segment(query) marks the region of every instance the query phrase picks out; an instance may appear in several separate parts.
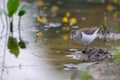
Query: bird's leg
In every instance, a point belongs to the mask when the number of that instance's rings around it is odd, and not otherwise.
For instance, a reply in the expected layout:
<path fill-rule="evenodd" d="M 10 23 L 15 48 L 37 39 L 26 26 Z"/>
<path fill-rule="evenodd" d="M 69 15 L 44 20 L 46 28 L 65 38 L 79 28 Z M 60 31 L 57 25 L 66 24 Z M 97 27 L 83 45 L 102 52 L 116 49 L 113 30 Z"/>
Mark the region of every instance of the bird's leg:
<path fill-rule="evenodd" d="M 85 45 L 84 49 L 85 50 L 81 52 L 86 53 L 88 46 L 89 45 Z"/>
<path fill-rule="evenodd" d="M 87 51 L 88 47 L 88 45 L 85 45 L 85 51 Z"/>

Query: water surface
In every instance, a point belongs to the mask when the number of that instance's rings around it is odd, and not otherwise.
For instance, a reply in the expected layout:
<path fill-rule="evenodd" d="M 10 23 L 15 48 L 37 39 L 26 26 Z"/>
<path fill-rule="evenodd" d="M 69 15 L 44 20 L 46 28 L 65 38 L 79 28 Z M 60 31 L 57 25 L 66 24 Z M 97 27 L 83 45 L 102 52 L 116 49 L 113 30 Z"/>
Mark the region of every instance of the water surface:
<path fill-rule="evenodd" d="M 81 50 L 83 49 L 83 45 L 81 45 L 75 42 L 76 41 L 65 40 L 61 37 L 64 36 L 62 35 L 69 34 L 69 32 L 62 31 L 61 32 L 62 28 L 53 28 L 47 31 L 43 31 L 43 41 L 39 43 L 36 43 L 36 30 L 41 30 L 39 26 L 36 26 L 35 16 L 37 15 L 37 8 L 33 7 L 28 12 L 23 18 L 22 25 L 22 36 L 25 41 L 26 41 L 27 45 L 27 49 L 23 50 L 22 49 L 19 56 L 17 59 L 14 55 L 10 54 L 8 50 L 7 51 L 5 63 L 6 68 L 5 69 L 3 76 L 3 80 L 70 80 L 72 75 L 73 71 L 70 71 L 64 70 L 64 64 L 71 64 L 69 63 L 76 64 L 80 64 L 80 61 L 76 60 L 74 60 L 65 56 L 65 55 L 70 54 L 69 49 L 74 48 Z M 104 13 L 106 5 L 104 4 L 96 4 L 98 5 L 91 3 L 80 3 L 75 5 L 71 5 L 73 4 L 69 2 L 62 6 L 61 6 L 57 17 L 49 20 L 56 22 L 61 22 L 61 18 L 64 16 L 67 11 L 71 13 L 71 15 L 77 19 L 77 25 L 80 27 L 78 28 L 91 27 L 98 26 L 102 24 L 104 16 Z M 111 42 L 107 42 L 103 39 L 97 39 L 92 43 L 91 42 L 90 47 L 93 46 L 109 48 L 107 44 Z M 108 21 L 108 26 L 110 27 L 111 31 L 115 31 L 113 29 L 114 26 L 116 29 L 117 21 L 115 21 L 110 17 Z M 3 46 L 4 38 L 0 43 L 1 46 L 2 44 L 2 48 L 0 48 L 0 50 L 3 50 Z M 17 24 L 15 24 L 15 31 L 16 35 L 14 36 L 17 36 Z M 59 33 L 56 33 L 56 31 L 59 31 Z M 19 18 L 15 17 L 16 20 Z M 2 53 L 0 56 L 2 57 Z M 85 18 L 85 20 L 82 19 Z M 113 44 L 115 43 L 113 42 L 112 42 Z"/>

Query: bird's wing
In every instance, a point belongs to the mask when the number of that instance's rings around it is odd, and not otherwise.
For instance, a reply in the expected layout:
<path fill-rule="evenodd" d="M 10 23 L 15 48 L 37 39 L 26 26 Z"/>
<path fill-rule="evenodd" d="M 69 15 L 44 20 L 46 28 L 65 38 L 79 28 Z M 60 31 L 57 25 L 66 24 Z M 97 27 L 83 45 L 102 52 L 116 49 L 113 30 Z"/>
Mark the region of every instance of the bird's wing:
<path fill-rule="evenodd" d="M 96 27 L 92 27 L 94 28 L 85 28 L 77 30 L 80 32 L 84 32 L 86 34 L 92 34 L 97 30 L 95 29 L 99 29 Z"/>

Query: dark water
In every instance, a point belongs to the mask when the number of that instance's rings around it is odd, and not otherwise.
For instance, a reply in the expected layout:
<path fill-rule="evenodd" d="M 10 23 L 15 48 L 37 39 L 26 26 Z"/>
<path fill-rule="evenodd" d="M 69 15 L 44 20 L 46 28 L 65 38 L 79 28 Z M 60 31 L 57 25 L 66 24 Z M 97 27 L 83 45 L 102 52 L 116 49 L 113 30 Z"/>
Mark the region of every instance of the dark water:
<path fill-rule="evenodd" d="M 66 55 L 70 54 L 69 49 L 72 48 L 83 49 L 83 46 L 79 44 L 74 41 L 66 40 L 63 39 L 62 36 L 67 35 L 69 34 L 69 30 L 68 32 L 62 31 L 62 28 L 52 28 L 47 31 L 42 31 L 39 27 L 39 26 L 36 27 L 35 17 L 33 17 L 37 15 L 37 10 L 36 8 L 32 8 L 32 10 L 30 10 L 26 16 L 24 16 L 22 23 L 22 36 L 25 41 L 26 41 L 27 45 L 27 49 L 23 50 L 21 50 L 21 52 L 18 58 L 15 58 L 15 56 L 11 54 L 7 51 L 6 59 L 5 63 L 6 69 L 5 67 L 4 75 L 2 76 L 4 80 L 70 80 L 72 75 L 73 71 L 70 71 L 64 70 L 64 64 L 80 64 L 80 61 L 76 60 L 74 60 L 65 56 Z M 98 26 L 102 24 L 103 23 L 105 7 L 106 7 L 106 4 L 81 3 L 72 5 L 72 3 L 67 3 L 62 6 L 60 6 L 60 9 L 57 17 L 56 17 L 52 19 L 51 17 L 50 21 L 57 22 L 61 22 L 61 18 L 65 15 L 65 12 L 70 12 L 72 17 L 75 17 L 77 20 L 77 25 L 79 25 L 79 28 L 90 27 Z M 113 40 L 106 42 L 105 40 L 101 39 L 97 39 L 92 43 L 89 45 L 92 46 L 112 48 L 107 44 L 112 43 L 111 45 L 119 43 L 119 41 L 117 42 L 110 42 Z M 110 16 L 108 19 L 108 25 L 110 29 L 110 30 L 115 32 L 114 28 L 118 28 L 116 27 L 118 23 L 118 22 L 113 19 Z M 41 30 L 39 31 L 43 32 L 43 39 L 41 42 L 37 43 L 35 42 L 36 40 L 36 30 Z M 2 41 L 4 42 L 4 38 L 0 43 L 1 46 L 3 46 Z M 16 30 L 16 35 L 14 36 L 17 36 L 17 32 Z M 60 33 L 55 33 L 58 31 Z M 3 48 L 4 47 L 0 48 L 2 50 Z M 17 19 L 17 17 L 14 18 Z"/>

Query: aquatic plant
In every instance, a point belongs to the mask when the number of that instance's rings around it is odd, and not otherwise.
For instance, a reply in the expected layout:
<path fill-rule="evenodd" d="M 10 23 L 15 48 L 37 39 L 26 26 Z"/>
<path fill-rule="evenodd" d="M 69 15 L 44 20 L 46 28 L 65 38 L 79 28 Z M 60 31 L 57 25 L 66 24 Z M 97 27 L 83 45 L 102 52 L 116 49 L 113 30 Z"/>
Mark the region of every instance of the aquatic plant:
<path fill-rule="evenodd" d="M 24 5 L 20 7 L 20 5 L 19 0 L 8 0 L 7 3 L 7 5 L 5 1 L 6 0 L 3 0 L 3 9 L 0 9 L 0 17 L 2 24 L 2 28 L 1 32 L 2 32 L 0 36 L 0 40 L 2 40 L 4 37 L 5 41 L 4 39 L 5 42 L 3 44 L 5 45 L 3 51 L 2 67 L 1 75 L 0 79 L 1 78 L 5 67 L 6 51 L 8 49 L 10 50 L 8 51 L 16 57 L 18 57 L 18 56 L 20 52 L 20 48 L 23 49 L 27 48 L 26 47 L 26 45 L 24 41 L 21 36 L 21 19 L 22 17 L 30 7 L 30 5 Z M 18 17 L 19 17 L 17 29 L 18 29 L 19 38 L 15 37 L 14 34 L 14 26 L 15 28 L 14 23 L 14 15 L 17 14 L 18 11 Z M 4 19 L 5 17 L 5 21 Z"/>
<path fill-rule="evenodd" d="M 20 6 L 20 4 L 19 0 L 8 0 L 7 3 L 7 5 L 5 1 L 6 0 L 3 0 L 3 9 L 0 9 L 0 17 L 2 24 L 2 34 L 0 36 L 1 41 L 4 37 L 5 41 L 4 39 L 5 42 L 4 43 L 5 47 L 4 45 L 3 55 L 2 68 L 2 72 L 4 71 L 5 65 L 6 54 L 6 50 L 9 49 L 9 52 L 13 54 L 14 55 L 16 56 L 14 57 L 18 57 L 18 56 L 20 52 L 20 48 L 22 49 L 26 48 L 26 45 L 24 41 L 21 36 L 21 18 L 26 12 L 30 6 L 31 5 L 25 5 L 21 6 L 21 8 Z M 14 36 L 15 32 L 14 34 L 14 15 L 17 14 L 18 11 L 18 18 L 19 16 L 18 25 L 18 34 L 19 38 L 17 39 L 18 38 Z M 20 8 L 20 9 L 19 10 L 19 6 Z M 5 17 L 5 21 L 4 19 Z M 2 73 L 1 74 L 2 76 Z"/>
<path fill-rule="evenodd" d="M 20 26 L 21 21 L 21 17 L 25 14 L 29 7 L 28 5 L 23 5 L 19 10 L 19 4 L 20 6 L 19 0 L 8 0 L 7 4 L 8 5 L 6 7 L 5 5 L 5 2 L 4 5 L 6 8 L 7 7 L 7 10 L 6 9 L 2 10 L 7 14 L 5 14 L 6 18 L 6 22 L 3 24 L 7 24 L 8 25 L 3 27 L 7 27 L 7 31 L 6 32 L 7 37 L 6 40 L 8 38 L 7 46 L 10 52 L 16 56 L 17 58 L 19 54 L 19 48 L 23 48 L 21 49 L 26 48 L 26 45 L 24 41 L 21 36 L 21 29 L 20 28 L 21 24 Z M 14 37 L 14 29 L 13 31 L 14 25 L 14 16 L 17 12 L 18 10 L 18 15 L 19 19 L 18 26 L 19 39 L 19 43 L 16 37 Z"/>

